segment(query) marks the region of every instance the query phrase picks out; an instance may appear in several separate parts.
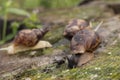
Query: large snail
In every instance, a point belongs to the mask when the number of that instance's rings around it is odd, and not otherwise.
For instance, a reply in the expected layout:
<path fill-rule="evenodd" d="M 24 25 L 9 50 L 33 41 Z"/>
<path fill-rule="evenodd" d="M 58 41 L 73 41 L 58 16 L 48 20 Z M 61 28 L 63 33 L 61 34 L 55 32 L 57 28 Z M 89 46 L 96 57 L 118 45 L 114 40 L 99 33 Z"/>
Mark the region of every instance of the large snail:
<path fill-rule="evenodd" d="M 81 54 L 87 52 L 93 52 L 99 45 L 101 41 L 101 39 L 98 33 L 91 30 L 87 30 L 86 29 L 82 30 L 75 34 L 72 39 L 71 44 L 71 50 L 72 50 L 74 54 L 80 53 Z"/>
<path fill-rule="evenodd" d="M 97 31 L 102 23 L 102 21 L 97 27 L 95 30 L 87 29 L 85 29 L 81 30 L 74 35 L 71 41 L 71 43 L 70 47 L 72 52 L 72 56 L 68 57 L 68 63 L 69 61 L 68 66 L 71 68 L 76 67 L 77 65 L 77 67 L 81 66 L 86 63 L 90 61 L 94 56 L 94 53 L 93 53 L 97 48 L 101 42 L 101 37 L 97 32 Z"/>

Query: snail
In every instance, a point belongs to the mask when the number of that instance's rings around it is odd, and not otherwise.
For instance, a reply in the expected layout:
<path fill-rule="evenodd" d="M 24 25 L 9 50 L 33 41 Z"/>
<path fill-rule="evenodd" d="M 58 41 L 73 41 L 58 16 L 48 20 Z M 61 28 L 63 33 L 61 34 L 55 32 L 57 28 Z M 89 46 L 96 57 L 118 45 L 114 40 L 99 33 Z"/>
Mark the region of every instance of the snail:
<path fill-rule="evenodd" d="M 71 40 L 74 35 L 79 31 L 85 29 L 91 29 L 91 24 L 88 24 L 90 23 L 86 21 L 81 19 L 72 19 L 74 20 L 70 20 L 68 24 L 65 28 L 63 35 L 64 37 L 70 40 Z"/>
<path fill-rule="evenodd" d="M 49 28 L 45 27 L 46 28 L 38 29 L 31 29 L 33 30 L 29 29 L 26 29 L 22 30 L 19 32 L 18 33 L 15 37 L 12 44 L 9 46 L 5 48 L 1 48 L 0 50 L 7 50 L 8 52 L 8 54 L 14 54 L 20 52 L 22 52 L 28 50 L 32 50 L 48 47 L 52 47 L 52 46 L 48 41 L 44 41 L 40 40 L 49 30 Z"/>
<path fill-rule="evenodd" d="M 103 22 L 102 22 L 96 27 L 97 28 L 93 30 L 89 29 L 85 29 L 81 30 L 74 35 L 71 41 L 70 47 L 71 49 L 74 54 L 88 52 L 92 52 L 98 47 L 101 42 L 101 38 L 99 34 L 98 35 L 97 31 Z"/>
<path fill-rule="evenodd" d="M 21 45 L 29 47 L 31 47 L 37 44 L 37 43 L 45 34 L 46 33 L 49 31 L 49 28 L 45 27 L 46 28 L 38 29 L 31 29 L 33 30 L 29 29 L 26 29 L 22 30 L 19 32 L 18 33 L 15 37 L 13 42 L 15 46 Z"/>
<path fill-rule="evenodd" d="M 100 37 L 98 33 L 91 30 L 85 30 L 87 29 L 83 30 L 82 30 L 75 34 L 72 39 L 71 44 L 71 50 L 72 50 L 74 54 L 81 53 L 81 54 L 87 52 L 93 52 L 99 45 L 101 41 Z"/>
<path fill-rule="evenodd" d="M 68 63 L 69 61 L 68 66 L 68 67 L 72 67 L 76 66 L 74 67 L 78 66 L 77 67 L 81 66 L 86 63 L 90 61 L 94 56 L 94 53 L 93 53 L 97 48 L 101 42 L 101 37 L 97 32 L 97 31 L 101 25 L 102 23 L 102 22 L 96 27 L 97 28 L 93 30 L 89 29 L 85 29 L 81 30 L 74 35 L 71 41 L 70 47 L 72 52 L 72 56 L 68 58 Z"/>

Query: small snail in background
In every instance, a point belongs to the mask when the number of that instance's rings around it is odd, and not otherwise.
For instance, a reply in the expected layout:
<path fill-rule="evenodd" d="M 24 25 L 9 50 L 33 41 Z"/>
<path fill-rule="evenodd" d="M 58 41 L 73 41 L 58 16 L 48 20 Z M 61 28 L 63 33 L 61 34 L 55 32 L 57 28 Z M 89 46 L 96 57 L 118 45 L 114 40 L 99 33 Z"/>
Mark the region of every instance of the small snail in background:
<path fill-rule="evenodd" d="M 41 38 L 48 32 L 50 28 L 46 27 L 45 28 L 39 29 L 31 29 L 33 30 L 29 29 L 26 29 L 22 30 L 19 32 L 18 33 L 15 37 L 13 43 L 9 46 L 5 48 L 1 48 L 0 50 L 5 50 L 9 53 L 7 54 L 15 54 L 16 53 L 25 51 L 29 50 L 42 49 L 40 48 L 52 47 L 52 45 L 47 41 L 42 41 Z"/>
<path fill-rule="evenodd" d="M 19 32 L 18 33 L 15 37 L 13 42 L 15 46 L 19 45 L 28 46 L 26 47 L 31 47 L 37 44 L 37 43 L 45 34 L 46 33 L 50 30 L 47 28 L 43 28 L 41 29 L 31 29 L 33 30 L 29 29 L 26 29 L 22 30 Z"/>
<path fill-rule="evenodd" d="M 72 19 L 74 20 L 70 20 L 68 24 L 65 28 L 63 35 L 64 37 L 70 40 L 71 40 L 74 35 L 79 31 L 85 29 L 91 29 L 91 24 L 88 24 L 90 23 L 86 21 L 81 19 Z"/>

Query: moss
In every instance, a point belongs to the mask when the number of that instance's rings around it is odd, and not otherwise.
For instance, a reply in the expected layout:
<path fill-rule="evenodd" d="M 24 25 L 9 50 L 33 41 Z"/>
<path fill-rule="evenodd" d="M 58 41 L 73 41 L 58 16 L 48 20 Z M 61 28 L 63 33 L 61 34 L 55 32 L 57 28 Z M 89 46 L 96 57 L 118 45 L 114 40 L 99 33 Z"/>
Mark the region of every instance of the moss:
<path fill-rule="evenodd" d="M 49 49 L 44 49 L 42 53 L 45 54 L 52 54 L 54 49 L 55 48 L 47 48 Z"/>
<path fill-rule="evenodd" d="M 116 80 L 120 78 L 119 75 L 120 77 L 120 71 L 115 73 L 114 72 L 111 76 L 113 80 L 114 78 Z"/>
<path fill-rule="evenodd" d="M 52 44 L 56 43 L 57 42 L 64 37 L 62 35 L 64 27 L 56 27 L 54 28 L 45 35 L 44 40 L 46 40 L 50 42 Z"/>
<path fill-rule="evenodd" d="M 110 45 L 105 52 L 98 55 L 100 56 L 95 58 L 91 62 L 80 68 L 68 69 L 67 68 L 66 64 L 63 65 L 59 68 L 55 68 L 55 65 L 49 66 L 49 69 L 51 69 L 51 71 L 47 73 L 43 72 L 40 71 L 44 68 L 38 68 L 34 70 L 29 70 L 22 73 L 20 74 L 22 75 L 18 74 L 20 77 L 21 75 L 21 79 L 26 77 L 30 77 L 33 80 L 110 80 L 108 79 L 113 80 L 119 80 L 120 69 L 119 60 L 120 62 L 120 56 L 118 56 L 118 54 L 120 51 L 119 47 L 120 46 L 116 45 L 112 47 Z M 64 47 L 62 46 L 58 48 L 64 49 Z M 111 52 L 111 54 L 108 54 L 108 52 Z M 117 44 L 119 44 L 118 42 Z M 52 50 L 51 48 L 50 50 Z M 49 51 L 48 52 L 49 54 Z"/>
<path fill-rule="evenodd" d="M 69 46 L 67 45 L 63 45 L 56 47 L 62 50 L 70 49 L 69 48 Z"/>
<path fill-rule="evenodd" d="M 32 78 L 31 76 L 33 76 L 37 75 L 38 71 L 34 69 L 30 69 L 25 71 L 22 73 L 17 74 L 19 75 L 13 76 L 17 79 L 15 80 L 24 80 L 24 79 L 29 77 Z"/>

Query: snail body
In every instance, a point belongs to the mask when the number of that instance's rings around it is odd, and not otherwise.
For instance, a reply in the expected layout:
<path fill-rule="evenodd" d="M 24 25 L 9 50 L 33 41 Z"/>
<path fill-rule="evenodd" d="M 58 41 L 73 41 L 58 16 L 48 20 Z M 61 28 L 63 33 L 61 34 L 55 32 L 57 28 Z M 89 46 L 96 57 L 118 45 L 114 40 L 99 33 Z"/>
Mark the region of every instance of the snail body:
<path fill-rule="evenodd" d="M 66 26 L 64 31 L 63 36 L 68 39 L 71 40 L 74 35 L 79 31 L 85 29 L 91 29 L 91 27 L 89 23 L 89 22 L 86 21 L 81 19 L 73 19 L 75 20 L 70 20 L 67 26 Z"/>
<path fill-rule="evenodd" d="M 42 49 L 43 48 L 52 47 L 52 45 L 47 41 L 43 41 L 42 40 L 38 41 L 38 42 L 35 46 L 29 47 L 21 45 L 15 46 L 14 45 L 14 44 L 9 45 L 9 46 L 4 48 L 0 48 L 0 51 L 3 50 L 7 51 L 9 55 L 10 54 L 14 54 L 20 52 L 31 50 Z"/>
<path fill-rule="evenodd" d="M 86 52 L 84 53 L 86 54 L 72 54 L 72 55 L 67 57 L 68 63 L 68 68 L 71 68 L 80 67 L 88 62 L 94 57 L 94 53 Z"/>

